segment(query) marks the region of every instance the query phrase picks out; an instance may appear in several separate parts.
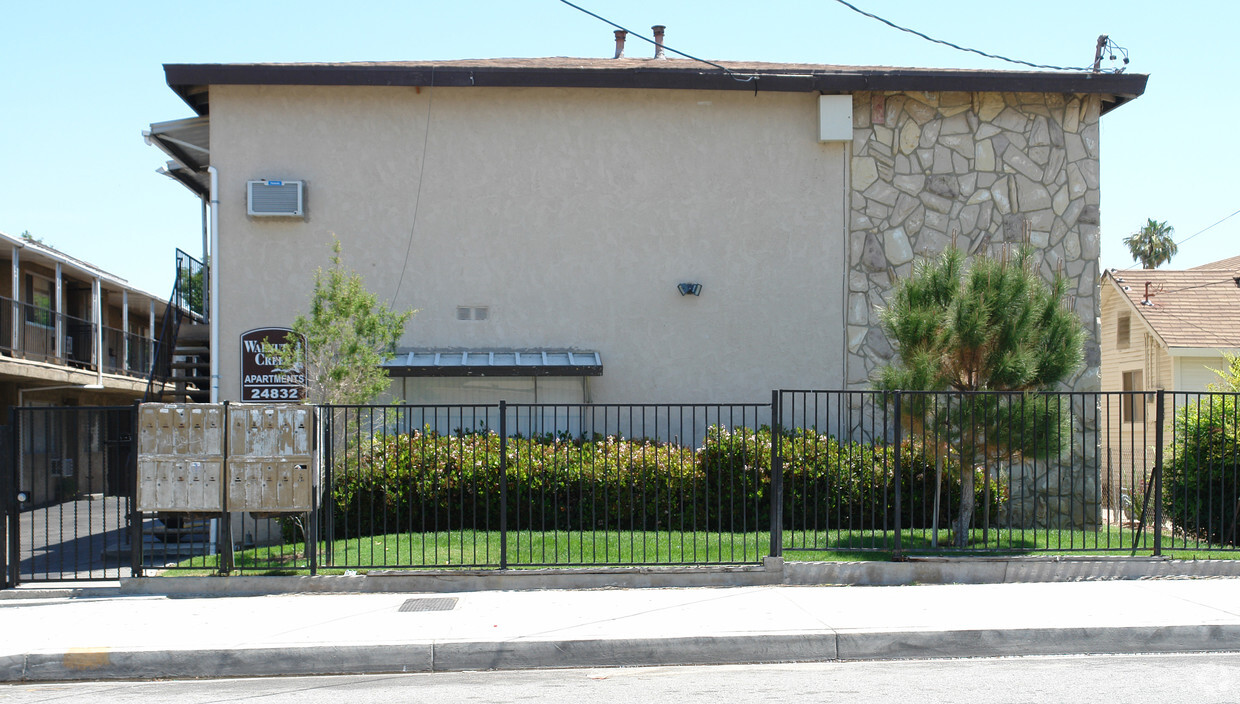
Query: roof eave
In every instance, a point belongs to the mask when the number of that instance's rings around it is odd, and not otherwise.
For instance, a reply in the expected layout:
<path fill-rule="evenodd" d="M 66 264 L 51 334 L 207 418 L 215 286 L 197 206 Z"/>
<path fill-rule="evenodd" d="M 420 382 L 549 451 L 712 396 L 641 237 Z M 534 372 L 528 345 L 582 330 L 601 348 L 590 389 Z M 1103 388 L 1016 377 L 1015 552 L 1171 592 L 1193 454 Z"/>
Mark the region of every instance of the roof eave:
<path fill-rule="evenodd" d="M 1024 72 L 959 70 L 867 69 L 816 69 L 791 65 L 785 70 L 767 67 L 753 69 L 733 68 L 731 72 L 697 67 L 566 67 L 544 68 L 535 67 L 356 64 L 164 64 L 167 83 L 199 116 L 209 114 L 209 85 L 283 85 L 612 88 L 844 93 L 872 90 L 922 90 L 929 91 L 1083 93 L 1108 95 L 1104 112 L 1143 94 L 1149 76 L 1145 74 Z"/>
<path fill-rule="evenodd" d="M 1109 281 L 1114 292 L 1125 305 L 1129 308 L 1130 312 L 1135 312 L 1144 329 L 1150 334 L 1163 349 L 1169 349 L 1169 345 L 1165 338 L 1157 331 L 1145 316 L 1140 307 L 1134 304 L 1132 300 L 1123 289 L 1110 270 L 1106 270 L 1103 274 L 1103 279 Z"/>

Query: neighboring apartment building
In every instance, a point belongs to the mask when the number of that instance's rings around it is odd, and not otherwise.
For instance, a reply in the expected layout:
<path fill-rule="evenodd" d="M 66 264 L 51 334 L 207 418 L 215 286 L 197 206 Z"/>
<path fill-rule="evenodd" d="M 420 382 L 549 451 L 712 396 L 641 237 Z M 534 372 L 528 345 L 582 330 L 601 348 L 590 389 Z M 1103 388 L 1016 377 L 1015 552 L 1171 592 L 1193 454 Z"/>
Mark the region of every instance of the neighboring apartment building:
<path fill-rule="evenodd" d="M 143 397 L 150 374 L 155 342 L 167 303 L 166 299 L 133 287 L 124 280 L 34 240 L 0 233 L 0 270 L 8 270 L 9 276 L 0 276 L 0 412 L 6 419 L 10 407 L 24 405 L 63 406 L 128 404 Z"/>
<path fill-rule="evenodd" d="M 351 64 L 217 64 L 165 66 L 167 82 L 198 116 L 152 125 L 147 137 L 172 157 L 168 172 L 205 200 L 219 201 L 211 214 L 218 279 L 215 352 L 220 400 L 241 400 L 241 333 L 286 324 L 308 307 L 315 268 L 327 265 L 332 237 L 341 239 L 345 264 L 361 273 L 368 288 L 397 309 L 417 309 L 392 364 L 393 396 L 411 402 L 640 402 L 763 401 L 773 388 L 866 388 L 875 369 L 893 356 L 875 310 L 919 257 L 933 256 L 954 240 L 970 252 L 995 252 L 1028 236 L 1046 273 L 1061 269 L 1074 281 L 1074 304 L 1090 331 L 1086 365 L 1067 385 L 1078 390 L 1097 389 L 1100 116 L 1143 93 L 1145 75 L 884 68 L 723 62 L 724 70 L 685 60 L 547 58 Z"/>
<path fill-rule="evenodd" d="M 1105 271 L 1102 276 L 1101 313 L 1102 382 L 1104 391 L 1140 392 L 1171 391 L 1188 393 L 1166 395 L 1164 405 L 1168 426 L 1175 406 L 1198 401 L 1197 393 L 1220 380 L 1214 370 L 1228 369 L 1224 352 L 1240 355 L 1240 255 L 1186 270 L 1133 269 Z M 1109 485 L 1128 487 L 1145 476 L 1154 464 L 1156 398 L 1153 393 L 1131 393 L 1105 396 L 1101 412 L 1108 416 L 1109 432 L 1103 442 L 1104 472 L 1112 477 Z"/>

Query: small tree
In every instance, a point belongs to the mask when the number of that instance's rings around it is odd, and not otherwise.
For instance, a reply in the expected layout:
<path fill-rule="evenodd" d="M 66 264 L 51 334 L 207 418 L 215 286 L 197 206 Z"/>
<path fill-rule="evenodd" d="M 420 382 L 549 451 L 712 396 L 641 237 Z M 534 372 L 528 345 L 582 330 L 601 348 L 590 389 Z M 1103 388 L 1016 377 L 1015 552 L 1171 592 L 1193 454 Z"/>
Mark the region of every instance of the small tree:
<path fill-rule="evenodd" d="M 1165 222 L 1158 222 L 1150 218 L 1142 228 L 1122 241 L 1129 249 L 1134 261 L 1140 262 L 1143 269 L 1153 269 L 1164 263 L 1168 263 L 1178 251 L 1178 247 L 1172 238 L 1175 229 Z"/>
<path fill-rule="evenodd" d="M 1214 392 L 1236 393 L 1240 392 L 1240 355 L 1224 351 L 1223 356 L 1227 364 L 1225 369 L 1209 368 L 1218 377 L 1218 381 L 1207 385 L 1208 390 Z"/>
<path fill-rule="evenodd" d="M 898 361 L 881 369 L 876 384 L 880 390 L 988 392 L 1044 390 L 1070 376 L 1080 364 L 1084 331 L 1081 321 L 1066 304 L 1068 281 L 1058 274 L 1049 287 L 1035 272 L 1031 247 L 1025 246 L 998 259 L 978 256 L 969 267 L 962 252 L 953 245 L 934 261 L 920 262 L 913 275 L 897 285 L 891 303 L 881 314 L 885 331 L 899 353 Z M 954 450 L 961 468 L 962 498 L 954 533 L 957 546 L 966 546 L 975 500 L 975 467 L 986 462 L 987 449 L 996 455 L 1016 453 L 1042 455 L 1057 450 L 1065 436 L 1062 416 L 1046 396 L 1033 395 L 1013 400 L 996 394 L 966 394 L 943 412 L 927 413 L 927 396 L 912 396 L 906 405 L 912 425 L 933 433 L 943 449 L 939 458 Z"/>
<path fill-rule="evenodd" d="M 415 311 L 395 313 L 380 303 L 374 294 L 366 290 L 359 274 L 345 269 L 341 257 L 342 246 L 338 240 L 333 240 L 331 266 L 326 270 L 320 268 L 316 271 L 310 313 L 296 316 L 292 326 L 293 331 L 305 336 L 307 346 L 279 346 L 264 342 L 264 353 L 286 366 L 302 363 L 306 373 L 309 400 L 315 403 L 338 404 L 360 404 L 369 402 L 388 387 L 387 372 L 381 364 L 393 355 L 406 323 Z"/>

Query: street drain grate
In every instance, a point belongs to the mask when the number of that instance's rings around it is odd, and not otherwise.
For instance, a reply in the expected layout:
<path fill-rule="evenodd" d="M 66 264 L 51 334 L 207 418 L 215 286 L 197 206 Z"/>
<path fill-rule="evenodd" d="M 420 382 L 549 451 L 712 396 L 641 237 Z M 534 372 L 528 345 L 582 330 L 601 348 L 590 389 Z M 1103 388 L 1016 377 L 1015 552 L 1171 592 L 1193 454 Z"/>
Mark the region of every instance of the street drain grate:
<path fill-rule="evenodd" d="M 450 598 L 430 598 L 410 599 L 405 601 L 400 607 L 398 611 L 405 612 L 449 611 L 453 610 L 459 598 L 452 597 Z"/>

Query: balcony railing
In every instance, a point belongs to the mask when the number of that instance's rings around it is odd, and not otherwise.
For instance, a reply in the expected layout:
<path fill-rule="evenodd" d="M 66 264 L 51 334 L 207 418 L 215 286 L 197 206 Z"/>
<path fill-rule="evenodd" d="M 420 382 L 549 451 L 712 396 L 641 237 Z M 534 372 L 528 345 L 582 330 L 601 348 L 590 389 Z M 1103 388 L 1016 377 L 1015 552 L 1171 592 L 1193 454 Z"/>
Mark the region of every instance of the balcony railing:
<path fill-rule="evenodd" d="M 103 330 L 103 368 L 106 373 L 121 374 L 132 376 L 143 377 L 150 373 L 151 352 L 153 341 L 148 337 L 105 326 Z"/>
<path fill-rule="evenodd" d="M 0 297 L 0 352 L 8 356 L 86 369 L 95 370 L 100 356 L 95 354 L 96 324 L 90 321 L 54 311 L 48 308 Z M 150 374 L 151 344 L 150 338 L 112 328 L 103 327 L 103 342 L 102 368 L 105 372 L 140 377 Z"/>

